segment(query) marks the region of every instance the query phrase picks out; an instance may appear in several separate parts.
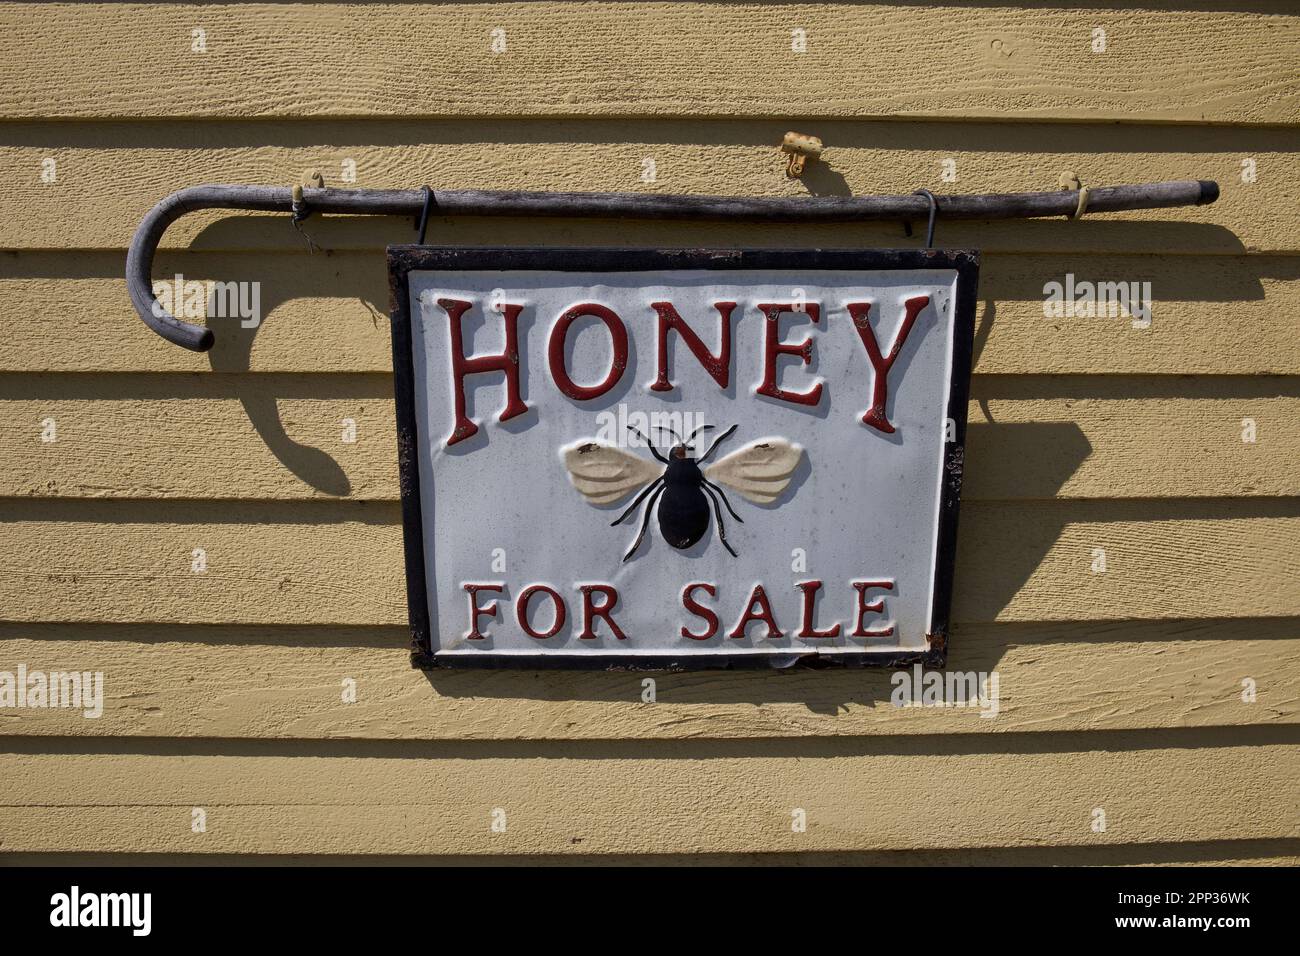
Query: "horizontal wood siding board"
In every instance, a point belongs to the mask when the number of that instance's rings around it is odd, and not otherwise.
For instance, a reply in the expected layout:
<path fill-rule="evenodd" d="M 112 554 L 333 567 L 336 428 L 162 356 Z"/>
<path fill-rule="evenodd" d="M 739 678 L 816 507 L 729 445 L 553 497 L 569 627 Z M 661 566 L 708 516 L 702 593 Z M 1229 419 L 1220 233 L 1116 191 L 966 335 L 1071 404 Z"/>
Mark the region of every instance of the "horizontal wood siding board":
<path fill-rule="evenodd" d="M 399 505 L 387 502 L 118 501 L 0 499 L 0 525 L 9 545 L 0 556 L 0 606 L 9 621 L 382 625 L 407 623 Z M 1278 584 L 1300 576 L 1300 555 L 1293 545 L 1300 528 L 1300 498 L 996 502 L 968 501 L 961 517 L 953 614 L 955 622 L 1101 620 L 1209 616 L 1270 617 L 1300 615 L 1300 592 Z M 195 548 L 204 548 L 208 570 L 193 574 L 191 555 Z M 1227 608 L 1215 582 L 1234 581 L 1231 606 Z M 1105 551 L 1105 573 L 1094 572 L 1098 548 Z M 502 485 L 501 500 L 511 501 L 510 487 Z"/>
<path fill-rule="evenodd" d="M 697 853 L 570 855 L 513 855 L 341 854 L 151 853 L 98 853 L 76 852 L 0 853 L 0 862 L 13 866 L 102 866 L 107 865 L 196 866 L 287 866 L 309 864 L 335 866 L 588 866 L 594 864 L 625 866 L 669 866 L 710 864 L 724 866 L 787 866 L 794 864 L 817 864 L 827 866 L 1099 866 L 1177 865 L 1182 866 L 1260 866 L 1283 867 L 1300 865 L 1300 839 L 1280 838 L 1276 839 L 1120 844 L 1091 847 L 991 847 L 951 850 L 912 849 L 891 851 L 704 854 Z"/>
<path fill-rule="evenodd" d="M 1186 621 L 966 625 L 957 627 L 948 661 L 951 670 L 997 675 L 998 707 L 906 708 L 895 706 L 892 674 L 881 672 L 659 674 L 654 704 L 642 702 L 642 675 L 570 672 L 459 671 L 427 675 L 407 667 L 404 629 L 375 629 L 361 645 L 355 632 L 332 629 L 268 629 L 90 625 L 0 625 L 0 653 L 10 670 L 22 661 L 30 671 L 103 673 L 103 714 L 86 718 L 84 708 L 28 708 L 0 716 L 0 736 L 45 736 L 332 739 L 647 739 L 1010 733 L 1296 723 L 1300 716 L 1300 620 L 1281 618 L 1218 622 Z M 355 681 L 356 701 L 344 701 L 344 680 Z M 1242 699 L 1246 678 L 1256 681 L 1254 701 Z"/>
<path fill-rule="evenodd" d="M 212 352 L 198 355 L 169 344 L 146 327 L 131 306 L 124 280 L 124 258 L 113 252 L 49 252 L 0 254 L 0 318 L 6 330 L 0 344 L 0 371 L 141 372 L 392 372 L 387 287 L 382 245 L 368 251 L 330 254 L 200 253 L 162 255 L 154 271 L 155 281 L 174 283 L 178 272 L 187 281 L 258 282 L 262 323 L 245 329 L 238 318 L 209 318 L 218 340 Z M 982 261 L 977 320 L 975 371 L 979 374 L 1300 375 L 1300 256 L 1077 256 L 1057 254 L 991 255 Z M 1118 307 L 1106 315 L 1047 317 L 1044 303 L 1048 282 L 1066 283 L 1072 274 L 1076 281 L 1150 283 L 1151 324 L 1139 329 Z M 504 240 L 496 235 L 483 237 L 489 244 Z"/>
<path fill-rule="evenodd" d="M 1293 56 L 1300 30 L 1295 17 L 1234 10 L 999 7 L 958 5 L 601 3 L 554 3 L 336 4 L 295 4 L 291 17 L 278 4 L 155 5 L 124 18 L 120 4 L 9 4 L 0 10 L 0 118 L 216 116 L 719 115 L 906 116 L 1294 124 L 1300 111 Z M 1107 29 L 1107 52 L 1092 53 L 1093 28 Z M 505 52 L 492 53 L 493 29 L 504 29 Z M 807 52 L 794 52 L 794 29 L 806 31 Z M 193 52 L 194 29 L 203 29 L 207 52 Z"/>
<path fill-rule="evenodd" d="M 398 498 L 392 381 L 388 375 L 306 376 L 276 375 L 0 375 L 0 497 L 294 499 L 339 497 L 394 501 Z M 1300 496 L 1300 377 L 1155 378 L 976 375 L 973 382 L 964 498 L 979 499 Z M 485 413 L 501 388 L 495 384 L 476 393 Z M 52 419 L 57 441 L 39 440 Z"/>
<path fill-rule="evenodd" d="M 222 741 L 195 754 L 192 741 L 167 741 L 138 753 L 144 742 L 99 751 L 82 737 L 61 748 L 45 740 L 0 741 L 0 792 L 6 851 L 344 853 L 577 853 L 786 852 L 1053 845 L 1090 846 L 1173 841 L 1296 838 L 1294 775 L 1279 780 L 1277 768 L 1294 764 L 1298 748 L 1294 728 L 1231 728 L 1231 739 L 1212 730 L 1045 735 L 1007 736 L 1007 745 L 987 753 L 957 738 L 831 739 L 792 742 L 698 741 L 536 744 L 462 742 L 443 753 L 427 742 L 394 748 L 374 742 L 266 748 Z M 207 808 L 207 832 L 191 832 L 193 808 Z M 791 832 L 792 809 L 807 812 L 808 832 Z M 507 833 L 491 831 L 493 808 L 506 811 Z M 1105 834 L 1090 827 L 1097 806 L 1108 814 Z"/>
<path fill-rule="evenodd" d="M 1130 127 L 1092 123 L 1008 125 L 977 122 L 856 122 L 804 119 L 761 121 L 720 118 L 705 120 L 409 120 L 249 122 L 61 122 L 0 124 L 0 207 L 22 212 L 0 218 L 0 249 L 124 249 L 145 211 L 177 189 L 208 183 L 293 184 L 308 169 L 319 169 L 330 187 L 383 189 L 402 188 L 598 191 L 758 196 L 907 194 L 922 186 L 940 194 L 1056 190 L 1060 173 L 1069 169 L 1091 187 L 1182 179 L 1215 180 L 1221 196 L 1213 205 L 1099 214 L 1074 223 L 1063 219 L 990 223 L 941 222 L 939 243 L 1006 251 L 1143 252 L 1154 249 L 1187 254 L 1300 251 L 1300 183 L 1288 173 L 1300 160 L 1300 136 L 1289 128 L 1226 129 L 1202 125 Z M 746 243 L 789 233 L 815 245 L 857 242 L 876 246 L 908 244 L 899 224 L 763 225 L 636 223 L 636 231 L 650 242 Z M 164 248 L 234 249 L 251 246 L 303 251 L 307 246 L 285 216 L 250 216 L 212 210 L 185 216 L 163 235 Z M 537 242 L 562 230 L 627 243 L 626 224 L 570 220 L 481 220 L 435 217 L 429 235 L 461 241 Z M 409 219 L 346 221 L 316 217 L 306 230 L 326 248 L 376 247 L 411 236 Z M 826 150 L 797 181 L 786 178 L 780 140 L 790 126 L 818 134 Z M 46 182 L 46 161 L 56 162 L 57 181 Z"/>

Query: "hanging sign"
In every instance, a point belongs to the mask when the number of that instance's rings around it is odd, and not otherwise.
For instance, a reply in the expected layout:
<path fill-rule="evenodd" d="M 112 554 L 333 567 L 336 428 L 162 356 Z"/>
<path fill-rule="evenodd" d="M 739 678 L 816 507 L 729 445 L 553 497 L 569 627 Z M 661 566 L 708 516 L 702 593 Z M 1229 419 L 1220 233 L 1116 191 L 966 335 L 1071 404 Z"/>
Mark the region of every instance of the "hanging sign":
<path fill-rule="evenodd" d="M 416 666 L 675 668 L 752 665 L 944 663 L 963 455 L 978 254 L 964 251 L 684 251 L 451 249 L 412 246 L 389 249 L 396 403 L 410 621 Z"/>

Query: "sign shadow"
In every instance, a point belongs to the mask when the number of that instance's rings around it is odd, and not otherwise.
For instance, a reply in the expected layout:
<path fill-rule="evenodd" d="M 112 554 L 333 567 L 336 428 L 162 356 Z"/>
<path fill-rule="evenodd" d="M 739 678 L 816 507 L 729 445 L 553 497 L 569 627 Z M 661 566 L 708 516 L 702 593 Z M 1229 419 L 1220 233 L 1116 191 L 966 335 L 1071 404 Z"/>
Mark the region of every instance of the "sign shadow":
<path fill-rule="evenodd" d="M 834 714 L 850 704 L 890 706 L 890 669 L 837 668 L 813 673 L 804 668 L 787 671 L 719 670 L 685 673 L 608 671 L 548 671 L 546 680 L 538 680 L 536 671 L 424 671 L 431 689 L 441 696 L 521 698 L 557 702 L 576 700 L 615 702 L 640 699 L 645 677 L 654 679 L 658 694 L 667 695 L 676 703 L 729 704 L 804 703 L 811 712 Z M 990 487 L 1003 488 L 1007 481 L 1022 481 L 1017 497 L 1052 498 L 1093 451 L 1081 428 L 1074 422 L 970 423 L 967 436 L 969 472 L 975 474 L 1020 469 L 1018 478 L 992 477 Z M 997 575 L 982 575 L 978 603 L 981 617 L 1009 604 L 1057 540 L 1069 516 L 1064 512 L 1059 523 L 1037 522 L 1017 534 L 1014 563 L 1002 565 Z M 948 669 L 985 672 L 994 670 L 1005 648 L 987 641 L 964 646 L 959 624 L 951 638 Z M 954 607 L 971 606 L 971 595 L 963 593 L 963 581 L 974 577 L 962 566 L 980 561 L 978 553 L 962 548 L 960 531 Z M 665 626 L 677 627 L 676 618 L 665 618 Z"/>

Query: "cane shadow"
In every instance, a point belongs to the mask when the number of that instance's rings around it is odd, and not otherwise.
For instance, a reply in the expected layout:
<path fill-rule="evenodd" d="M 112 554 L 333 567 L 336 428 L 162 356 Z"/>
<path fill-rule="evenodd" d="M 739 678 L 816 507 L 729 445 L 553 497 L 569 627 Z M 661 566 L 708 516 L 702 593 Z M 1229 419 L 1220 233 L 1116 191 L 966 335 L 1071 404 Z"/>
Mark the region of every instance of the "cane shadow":
<path fill-rule="evenodd" d="M 278 394 L 259 383 L 240 390 L 237 396 L 249 421 L 267 447 L 285 468 L 306 484 L 327 495 L 346 498 L 351 492 L 351 484 L 342 466 L 328 453 L 319 448 L 296 441 L 288 434 L 280 412 Z M 249 372 L 251 365 L 251 352 L 258 330 L 267 322 L 266 318 L 256 326 L 245 326 L 238 317 L 210 317 L 207 323 L 221 345 L 207 353 L 212 371 L 230 373 Z M 264 305 L 267 319 L 279 303 L 297 295 L 293 293 Z"/>
<path fill-rule="evenodd" d="M 381 255 L 373 269 L 360 267 L 349 257 L 335 257 L 327 250 L 317 249 L 314 255 L 272 256 L 242 254 L 228 258 L 240 268 L 237 274 L 206 275 L 202 265 L 190 265 L 186 257 L 164 256 L 164 263 L 179 271 L 196 270 L 199 279 L 256 283 L 260 304 L 256 320 L 222 316 L 215 289 L 208 301 L 206 325 L 214 332 L 215 344 L 206 354 L 212 372 L 237 374 L 235 394 L 259 438 L 283 466 L 305 484 L 324 495 L 347 498 L 353 490 L 346 471 L 332 455 L 320 448 L 299 441 L 289 435 L 279 404 L 290 392 L 307 397 L 337 393 L 338 379 L 292 374 L 239 374 L 251 372 L 253 350 L 259 339 L 276 321 L 278 310 L 291 303 L 301 303 L 353 294 L 370 315 L 361 324 L 387 327 L 387 292 Z M 260 221 L 255 218 L 233 216 L 220 219 L 201 231 L 193 245 L 244 248 Z M 346 393 L 381 399 L 392 397 L 391 383 L 352 378 L 344 387 Z M 338 348 L 340 336 L 336 327 L 318 341 L 308 338 L 294 346 L 303 352 L 302 368 L 310 369 L 317 364 L 310 354 L 313 349 Z M 323 307 L 317 320 L 322 330 L 340 318 Z M 325 387 L 323 391 L 305 384 L 304 379 Z M 348 323 L 358 321 L 350 313 Z"/>

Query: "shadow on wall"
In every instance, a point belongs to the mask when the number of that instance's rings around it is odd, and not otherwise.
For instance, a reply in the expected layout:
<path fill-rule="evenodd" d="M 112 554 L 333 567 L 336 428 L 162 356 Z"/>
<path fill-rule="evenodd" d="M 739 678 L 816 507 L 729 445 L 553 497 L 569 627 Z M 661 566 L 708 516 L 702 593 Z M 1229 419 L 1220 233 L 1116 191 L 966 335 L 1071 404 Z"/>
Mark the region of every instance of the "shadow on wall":
<path fill-rule="evenodd" d="M 241 392 L 238 397 L 250 422 L 269 449 L 286 468 L 306 484 L 323 493 L 346 498 L 351 492 L 351 484 L 344 470 L 330 454 L 318 448 L 298 442 L 289 436 L 280 415 L 278 397 L 259 388 Z M 207 324 L 213 330 L 220 345 L 207 353 L 213 372 L 245 372 L 249 370 L 251 353 L 258 328 L 244 328 L 238 318 L 210 318 Z M 295 290 L 286 289 L 283 283 L 273 283 L 262 288 L 272 290 L 272 299 L 261 303 L 266 314 L 272 313 L 277 306 L 296 297 Z M 311 349 L 312 342 L 304 342 L 303 349 Z"/>
<path fill-rule="evenodd" d="M 968 434 L 969 464 L 977 470 L 983 462 L 1016 462 L 1014 498 L 1052 499 L 1093 450 L 1075 422 L 972 422 Z M 901 238 L 901 224 L 853 224 L 828 227 L 650 223 L 638 228 L 638 245 L 871 246 L 912 244 Z M 560 682 L 539 679 L 537 674 L 502 671 L 434 671 L 426 676 L 439 695 L 550 699 L 627 699 L 629 676 L 594 672 L 568 675 Z M 1042 520 L 1016 526 L 1014 546 L 996 549 L 1015 558 L 993 575 L 985 574 L 977 601 L 980 619 L 991 620 L 1020 590 L 1067 525 L 1085 511 L 1089 520 L 1105 520 L 1110 503 L 1060 501 L 1046 511 Z M 342 279 L 328 255 L 319 254 L 283 276 L 267 276 L 263 286 L 263 328 L 285 302 L 326 296 L 360 299 L 382 321 L 388 303 L 381 249 L 363 254 L 375 260 L 357 289 L 354 275 Z M 286 431 L 275 394 L 261 388 L 238 395 L 251 423 L 284 466 L 314 489 L 342 499 L 352 488 L 344 470 L 327 452 L 295 441 Z M 691 684 L 693 699 L 723 702 L 805 701 L 810 684 L 769 674 L 713 672 L 662 678 Z M 1212 225 L 1092 221 L 1069 226 L 1093 248 L 1106 248 L 1107 236 L 1123 231 L 1129 246 L 1143 229 L 1161 246 L 1172 229 L 1182 234 L 1182 244 L 1209 241 L 1211 248 L 1226 248 L 1236 242 L 1228 231 Z M 887 702 L 891 689 L 886 672 L 836 671 L 818 675 L 815 709 L 833 712 L 848 703 Z M 1262 299 L 1261 279 L 1273 266 L 1244 260 L 1226 283 L 1222 274 L 1199 279 L 1195 273 L 1179 289 L 1180 300 L 1220 301 Z M 983 303 L 977 327 L 976 362 L 996 319 L 998 301 L 1033 301 L 1042 299 L 1042 284 L 1037 278 L 1001 276 L 992 268 L 982 278 Z M 384 229 L 386 241 L 402 241 L 406 221 L 338 218 L 308 223 L 317 244 L 358 248 L 367 233 Z M 259 329 L 242 327 L 237 319 L 211 320 L 219 345 L 208 355 L 213 372 L 247 372 Z M 625 245 L 625 225 L 612 222 L 565 222 L 561 234 L 530 228 L 522 232 L 535 242 Z M 952 669 L 985 671 L 996 668 L 1008 639 L 965 641 L 958 626 L 950 659 Z M 194 246 L 245 247 L 255 219 L 231 216 L 214 224 L 197 239 Z M 506 220 L 456 220 L 456 244 L 490 244 L 517 234 Z M 1062 379 L 1025 377 L 1018 389 L 1028 398 L 1060 395 Z M 1241 507 L 1200 501 L 1194 511 L 1200 516 L 1232 518 L 1241 514 Z M 1207 387 L 1194 379 L 1179 379 L 1169 385 L 1174 393 L 1200 396 Z M 1153 518 L 1179 516 L 1179 502 L 1152 502 Z M 974 238 L 980 224 L 953 224 L 946 239 Z M 829 168 L 810 186 L 831 193 L 839 188 Z M 1142 503 L 1116 502 L 1117 513 L 1131 521 Z M 964 604 L 963 582 L 973 578 L 958 565 L 956 607 Z M 431 227 L 431 243 L 450 232 L 450 220 Z M 1020 223 L 1017 229 L 1057 230 L 1060 223 Z M 1064 387 L 1096 388 L 1075 378 Z M 1253 389 L 1256 385 L 1238 380 L 1226 386 Z M 977 377 L 974 398 L 986 397 Z"/>
<path fill-rule="evenodd" d="M 330 217 L 306 225 L 316 243 L 357 249 L 375 229 L 373 252 L 303 257 L 308 265 L 276 273 L 258 262 L 245 278 L 261 282 L 263 323 L 257 328 L 243 328 L 238 319 L 209 318 L 217 343 L 207 356 L 213 372 L 248 372 L 257 336 L 284 303 L 307 298 L 358 299 L 379 323 L 386 323 L 387 291 L 383 254 L 383 243 L 408 239 L 409 221 L 379 217 Z M 726 229 L 713 240 L 720 245 L 786 246 L 906 246 L 900 223 L 865 223 L 810 226 L 638 223 L 638 245 L 688 246 L 708 245 L 700 230 Z M 286 431 L 275 396 L 259 391 L 240 396 L 249 420 L 286 468 L 314 490 L 341 498 L 349 495 L 352 487 L 343 468 L 324 450 L 296 442 Z M 585 220 L 564 222 L 562 236 L 536 228 L 516 229 L 521 221 L 456 219 L 455 245 L 493 244 L 522 234 L 536 242 L 626 245 L 626 227 L 623 223 Z M 1008 274 L 998 270 L 996 256 L 983 270 L 980 293 L 983 299 L 976 332 L 975 371 L 980 372 L 979 357 L 995 323 L 998 301 L 1041 301 L 1043 282 L 1060 277 L 1053 272 Z M 1195 301 L 1239 301 L 1263 299 L 1261 279 L 1273 267 L 1243 258 L 1235 271 L 1179 273 L 1178 298 Z M 1133 243 L 1133 232 L 1148 228 L 1159 234 L 1170 227 L 1189 235 L 1232 234 L 1215 225 L 1087 221 L 1068 225 L 1073 235 L 1095 248 L 1106 248 L 1106 234 L 1119 227 Z M 194 247 L 242 248 L 269 217 L 231 216 L 217 221 L 195 238 Z M 1070 436 L 1063 431 L 1054 436 L 1044 434 L 1042 448 L 1059 450 L 1068 460 Z M 1032 496 L 1049 498 L 1061 485 L 1038 481 Z M 1061 223 L 1031 222 L 1014 224 L 1019 228 L 1061 229 Z M 451 230 L 451 220 L 443 220 L 443 228 L 429 240 L 436 243 Z M 984 224 L 953 223 L 949 229 L 967 231 Z M 374 267 L 354 268 L 356 261 L 372 258 Z M 1038 449 L 1025 460 L 1041 460 L 1044 454 Z M 310 339 L 301 343 L 305 352 L 316 346 Z M 202 277 L 225 281 L 235 277 L 214 275 Z M 1062 484 L 1070 475 L 1059 475 Z"/>

